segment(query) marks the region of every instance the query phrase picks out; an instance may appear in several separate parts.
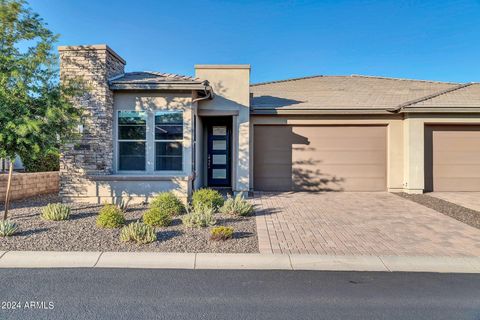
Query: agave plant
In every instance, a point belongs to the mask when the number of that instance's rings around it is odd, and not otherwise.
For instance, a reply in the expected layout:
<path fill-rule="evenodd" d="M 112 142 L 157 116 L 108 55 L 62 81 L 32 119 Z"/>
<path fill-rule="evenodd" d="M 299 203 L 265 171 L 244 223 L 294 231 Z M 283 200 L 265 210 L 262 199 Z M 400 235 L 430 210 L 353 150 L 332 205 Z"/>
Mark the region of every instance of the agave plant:
<path fill-rule="evenodd" d="M 153 242 L 157 240 L 154 228 L 139 221 L 137 221 L 126 226 L 121 229 L 120 236 L 120 241 L 127 242 L 131 241 L 135 242 L 139 244 L 144 244 Z"/>
<path fill-rule="evenodd" d="M 55 204 L 49 204 L 42 209 L 41 218 L 45 220 L 57 221 L 68 220 L 70 216 L 71 208 L 63 204 L 57 203 L 53 203 Z"/>
<path fill-rule="evenodd" d="M 7 219 L 8 220 L 0 220 L 0 236 L 2 237 L 6 237 L 14 235 L 18 230 L 18 225 L 15 223 Z"/>
<path fill-rule="evenodd" d="M 215 208 L 207 205 L 202 207 L 198 206 L 187 209 L 188 213 L 181 218 L 182 222 L 186 227 L 191 228 L 201 228 L 216 225 L 215 212 Z"/>
<path fill-rule="evenodd" d="M 223 206 L 220 208 L 220 212 L 227 214 L 242 216 L 246 216 L 250 215 L 253 211 L 253 205 L 246 200 L 244 198 L 242 193 L 239 193 L 233 198 L 229 195 Z"/>

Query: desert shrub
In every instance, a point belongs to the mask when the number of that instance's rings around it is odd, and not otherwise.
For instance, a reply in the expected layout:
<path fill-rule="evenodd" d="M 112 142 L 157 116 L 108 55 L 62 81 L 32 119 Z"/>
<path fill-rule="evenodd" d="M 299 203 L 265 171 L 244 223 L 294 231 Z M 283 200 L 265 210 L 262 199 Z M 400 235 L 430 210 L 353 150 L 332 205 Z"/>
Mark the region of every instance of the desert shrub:
<path fill-rule="evenodd" d="M 152 207 L 144 213 L 143 218 L 143 222 L 148 225 L 153 226 L 155 226 L 166 227 L 170 225 L 172 221 L 172 217 L 169 211 L 162 210 L 161 208 L 153 207 Z"/>
<path fill-rule="evenodd" d="M 218 240 L 222 240 L 224 241 L 228 239 L 232 238 L 234 231 L 235 230 L 231 227 L 230 227 L 221 226 L 213 228 L 210 232 L 210 239 L 218 241 Z"/>
<path fill-rule="evenodd" d="M 206 206 L 202 207 L 197 206 L 192 208 L 187 214 L 182 217 L 182 222 L 186 227 L 191 228 L 200 228 L 205 227 L 212 226 L 216 224 L 216 220 L 214 215 L 214 211 L 213 207 Z"/>
<path fill-rule="evenodd" d="M 120 240 L 124 242 L 128 242 L 130 241 L 135 242 L 138 244 L 145 244 L 153 242 L 157 240 L 156 234 L 154 228 L 139 221 L 131 223 L 121 229 L 120 236 Z"/>
<path fill-rule="evenodd" d="M 18 225 L 15 223 L 9 220 L 0 220 L 0 236 L 3 237 L 11 236 L 15 234 L 18 230 Z"/>
<path fill-rule="evenodd" d="M 220 209 L 220 212 L 228 214 L 242 216 L 246 216 L 250 215 L 253 211 L 253 205 L 243 198 L 243 195 L 244 194 L 240 193 L 234 198 L 228 195 L 227 199 L 224 204 Z"/>
<path fill-rule="evenodd" d="M 25 168 L 26 172 L 40 172 L 55 171 L 59 171 L 60 160 L 59 159 L 59 152 L 57 150 L 48 152 L 46 155 L 32 154 L 33 153 L 26 154 L 22 154 L 20 157 Z"/>
<path fill-rule="evenodd" d="M 180 215 L 186 210 L 183 204 L 173 193 L 169 192 L 162 192 L 155 196 L 151 203 L 151 207 L 154 208 L 154 207 L 166 212 L 172 216 Z"/>
<path fill-rule="evenodd" d="M 205 189 L 200 189 L 195 191 L 192 196 L 192 204 L 194 208 L 212 207 L 214 211 L 218 210 L 224 203 L 224 199 L 222 195 L 218 191 L 211 189 L 203 188 Z"/>
<path fill-rule="evenodd" d="M 116 205 L 110 204 L 105 204 L 101 209 L 97 218 L 96 223 L 98 227 L 107 228 L 118 228 L 125 224 L 125 218 L 123 213 Z"/>
<path fill-rule="evenodd" d="M 58 221 L 64 220 L 68 220 L 70 216 L 71 208 L 63 204 L 57 203 L 54 204 L 49 204 L 42 209 L 41 218 L 45 220 Z"/>

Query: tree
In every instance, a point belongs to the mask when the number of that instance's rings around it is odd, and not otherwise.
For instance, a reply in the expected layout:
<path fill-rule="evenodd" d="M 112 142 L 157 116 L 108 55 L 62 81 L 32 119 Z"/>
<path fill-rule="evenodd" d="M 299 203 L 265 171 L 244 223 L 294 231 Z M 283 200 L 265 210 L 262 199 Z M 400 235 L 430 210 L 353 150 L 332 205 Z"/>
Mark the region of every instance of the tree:
<path fill-rule="evenodd" d="M 8 216 L 8 212 L 13 166 L 13 161 L 16 155 L 41 155 L 54 149 L 73 136 L 79 123 L 82 111 L 74 106 L 72 102 L 75 96 L 79 95 L 82 90 L 80 82 L 72 80 L 60 83 L 59 78 L 58 58 L 53 49 L 54 44 L 58 37 L 49 30 L 45 22 L 27 6 L 26 2 L 22 0 L 0 0 L 0 157 L 10 160 L 9 172 L 5 202 L 4 221 Z"/>

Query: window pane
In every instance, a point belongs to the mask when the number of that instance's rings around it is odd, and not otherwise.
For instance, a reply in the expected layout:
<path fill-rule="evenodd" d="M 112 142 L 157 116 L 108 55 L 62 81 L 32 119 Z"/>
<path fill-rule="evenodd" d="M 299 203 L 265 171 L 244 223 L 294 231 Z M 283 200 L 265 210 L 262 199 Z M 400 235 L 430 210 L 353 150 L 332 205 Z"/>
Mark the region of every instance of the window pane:
<path fill-rule="evenodd" d="M 216 136 L 225 136 L 227 133 L 227 128 L 224 126 L 213 126 L 212 130 L 212 134 Z"/>
<path fill-rule="evenodd" d="M 212 172 L 212 178 L 215 179 L 226 179 L 226 169 L 213 169 Z"/>
<path fill-rule="evenodd" d="M 155 114 L 155 124 L 173 124 L 182 125 L 183 123 L 183 112 L 181 111 L 156 111 Z"/>
<path fill-rule="evenodd" d="M 155 128 L 155 139 L 158 140 L 179 140 L 183 139 L 183 126 L 181 125 L 156 125 Z"/>
<path fill-rule="evenodd" d="M 183 147 L 181 142 L 156 142 L 155 153 L 156 154 L 155 161 L 155 170 L 168 170 L 181 171 L 183 158 L 182 157 L 183 151 Z"/>
<path fill-rule="evenodd" d="M 226 155 L 214 155 L 216 154 L 212 155 L 213 156 L 212 163 L 213 164 L 226 164 L 227 160 L 226 162 Z"/>
<path fill-rule="evenodd" d="M 179 140 L 183 139 L 183 111 L 156 111 L 155 114 L 155 140 Z"/>
<path fill-rule="evenodd" d="M 145 142 L 119 142 L 119 170 L 137 170 L 144 171 L 146 163 L 145 152 Z"/>
<path fill-rule="evenodd" d="M 145 125 L 141 126 L 135 125 L 119 125 L 119 139 L 128 140 L 145 140 L 146 138 L 146 127 Z"/>
<path fill-rule="evenodd" d="M 146 140 L 146 112 L 128 111 L 118 111 L 118 139 L 123 140 Z"/>
<path fill-rule="evenodd" d="M 213 140 L 212 143 L 212 149 L 215 150 L 226 150 L 226 140 Z"/>
<path fill-rule="evenodd" d="M 118 124 L 121 125 L 145 125 L 146 123 L 146 116 L 147 118 L 146 112 L 142 111 L 143 112 L 133 111 L 119 111 L 118 114 Z"/>
<path fill-rule="evenodd" d="M 182 157 L 180 156 L 178 157 L 157 157 L 156 160 L 156 170 L 159 171 L 181 171 L 182 169 Z"/>

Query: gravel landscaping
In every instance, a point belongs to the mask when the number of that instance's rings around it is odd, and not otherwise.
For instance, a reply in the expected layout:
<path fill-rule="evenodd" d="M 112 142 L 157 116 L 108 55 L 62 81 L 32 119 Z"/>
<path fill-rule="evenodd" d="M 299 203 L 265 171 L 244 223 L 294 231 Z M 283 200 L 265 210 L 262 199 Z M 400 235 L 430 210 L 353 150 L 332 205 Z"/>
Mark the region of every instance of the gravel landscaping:
<path fill-rule="evenodd" d="M 480 212 L 455 204 L 442 199 L 430 196 L 426 194 L 417 194 L 395 193 L 399 196 L 420 204 L 444 214 L 464 223 L 476 228 L 480 229 Z"/>
<path fill-rule="evenodd" d="M 119 242 L 120 229 L 103 229 L 96 227 L 95 222 L 100 205 L 82 204 L 71 204 L 72 210 L 70 220 L 55 222 L 42 220 L 39 216 L 42 207 L 49 203 L 61 202 L 59 198 L 53 195 L 49 195 L 24 200 L 14 201 L 9 212 L 11 220 L 17 222 L 20 228 L 19 232 L 14 236 L 0 239 L 0 250 L 41 250 L 64 251 L 150 251 L 173 252 L 207 252 L 230 253 L 258 253 L 255 217 L 241 217 L 217 214 L 217 226 L 226 226 L 233 227 L 235 231 L 233 238 L 225 241 L 209 241 L 209 234 L 210 228 L 194 229 L 186 229 L 179 218 L 175 218 L 171 226 L 164 228 L 156 228 L 158 240 L 150 244 L 140 245 Z M 125 215 L 128 223 L 140 219 L 147 206 L 131 206 Z M 0 208 L 3 213 L 3 204 L 0 204 Z"/>

